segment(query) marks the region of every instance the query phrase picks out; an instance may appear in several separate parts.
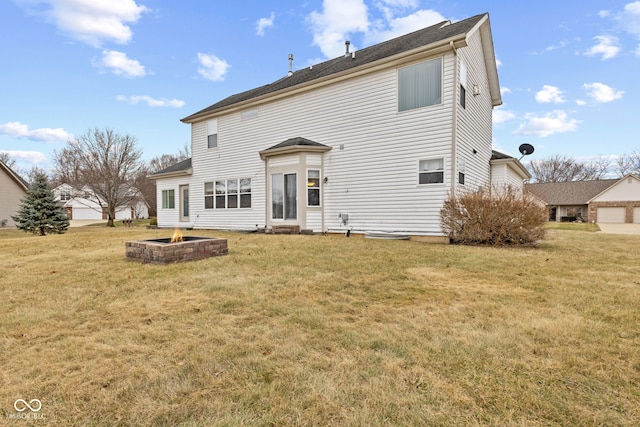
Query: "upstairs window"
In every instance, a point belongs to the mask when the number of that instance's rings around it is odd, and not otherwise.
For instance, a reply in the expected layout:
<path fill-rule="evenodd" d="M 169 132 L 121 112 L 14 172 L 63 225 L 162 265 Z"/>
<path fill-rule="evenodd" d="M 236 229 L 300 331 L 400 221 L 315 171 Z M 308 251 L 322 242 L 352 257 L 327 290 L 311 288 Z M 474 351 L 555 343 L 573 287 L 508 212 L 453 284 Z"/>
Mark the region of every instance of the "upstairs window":
<path fill-rule="evenodd" d="M 444 158 L 437 158 L 439 159 L 419 160 L 419 184 L 427 184 L 444 183 Z"/>
<path fill-rule="evenodd" d="M 410 66 L 398 69 L 398 111 L 400 112 L 442 103 L 442 58 L 437 58 Z"/>
<path fill-rule="evenodd" d="M 214 120 L 210 120 L 207 122 L 208 138 L 208 147 L 209 149 L 214 148 L 216 148 L 218 143 L 218 138 L 217 119 L 212 119 Z"/>

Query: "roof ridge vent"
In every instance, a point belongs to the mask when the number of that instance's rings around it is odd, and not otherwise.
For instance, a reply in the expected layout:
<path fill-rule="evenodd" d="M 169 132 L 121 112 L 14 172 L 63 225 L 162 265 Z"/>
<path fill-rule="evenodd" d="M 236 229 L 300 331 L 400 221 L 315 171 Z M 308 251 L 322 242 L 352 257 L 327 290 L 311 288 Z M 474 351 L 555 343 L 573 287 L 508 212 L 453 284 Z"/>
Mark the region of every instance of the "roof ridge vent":
<path fill-rule="evenodd" d="M 445 20 L 447 21 L 444 21 L 440 27 L 441 28 L 443 28 L 447 26 L 451 25 L 451 21 L 449 20 Z"/>

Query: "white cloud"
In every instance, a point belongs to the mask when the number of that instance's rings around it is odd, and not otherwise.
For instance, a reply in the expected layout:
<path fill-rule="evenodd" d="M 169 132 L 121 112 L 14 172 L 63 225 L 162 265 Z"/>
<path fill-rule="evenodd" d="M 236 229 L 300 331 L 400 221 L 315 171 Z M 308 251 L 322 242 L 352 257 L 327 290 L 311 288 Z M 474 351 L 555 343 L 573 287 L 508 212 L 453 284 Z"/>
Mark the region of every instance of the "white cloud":
<path fill-rule="evenodd" d="M 621 23 L 628 32 L 635 35 L 640 35 L 640 1 L 635 1 L 625 5 L 623 15 L 619 18 Z"/>
<path fill-rule="evenodd" d="M 265 29 L 270 28 L 273 26 L 275 17 L 274 11 L 273 13 L 272 11 L 269 18 L 260 18 L 257 23 L 256 26 L 256 34 L 260 36 L 264 36 L 264 33 Z"/>
<path fill-rule="evenodd" d="M 221 59 L 214 55 L 210 55 L 202 53 L 197 53 L 200 66 L 198 69 L 198 73 L 203 77 L 209 80 L 216 81 L 223 81 L 230 66 L 226 61 Z"/>
<path fill-rule="evenodd" d="M 34 14 L 43 16 L 52 23 L 62 32 L 79 41 L 98 48 L 105 42 L 114 42 L 120 44 L 126 44 L 132 39 L 132 32 L 129 24 L 136 23 L 140 18 L 142 14 L 150 10 L 144 6 L 136 4 L 135 0 L 16 0 L 16 3 L 24 5 L 28 11 Z"/>
<path fill-rule="evenodd" d="M 579 121 L 575 119 L 570 119 L 565 111 L 557 110 L 542 116 L 538 116 L 534 114 L 527 114 L 525 117 L 527 121 L 519 126 L 514 132 L 515 135 L 533 135 L 541 137 L 546 137 L 554 134 L 575 131 L 579 123 Z"/>
<path fill-rule="evenodd" d="M 163 98 L 157 99 L 146 95 L 138 96 L 129 96 L 119 95 L 115 98 L 119 101 L 126 102 L 130 104 L 135 105 L 142 102 L 147 104 L 150 107 L 167 107 L 180 108 L 185 105 L 185 101 L 174 99 L 169 99 Z"/>
<path fill-rule="evenodd" d="M 30 130 L 27 125 L 17 122 L 8 122 L 4 124 L 0 124 L 0 134 L 19 138 L 28 139 L 33 141 L 51 143 L 65 142 L 68 140 L 73 138 L 73 135 L 60 128 L 41 128 Z"/>
<path fill-rule="evenodd" d="M 587 51 L 586 50 L 585 55 L 590 56 L 602 55 L 602 60 L 614 58 L 618 54 L 621 49 L 618 45 L 619 39 L 614 36 L 604 35 L 593 37 L 598 43 Z"/>
<path fill-rule="evenodd" d="M 94 60 L 93 65 L 97 67 L 106 68 L 110 70 L 115 75 L 127 77 L 139 77 L 147 75 L 144 65 L 143 67 L 137 60 L 129 59 L 125 53 L 111 50 L 102 50 L 102 59 L 98 61 Z"/>
<path fill-rule="evenodd" d="M 611 87 L 607 85 L 602 83 L 595 82 L 593 83 L 587 83 L 583 85 L 583 87 L 587 93 L 587 95 L 596 102 L 605 103 L 613 101 L 621 98 L 624 93 L 623 91 L 618 91 Z"/>
<path fill-rule="evenodd" d="M 366 34 L 366 40 L 370 43 L 377 43 L 391 39 L 438 23 L 447 20 L 439 13 L 432 10 L 419 10 L 409 15 L 402 17 L 389 19 L 385 24 L 378 24 L 375 29 Z"/>
<path fill-rule="evenodd" d="M 3 153 L 7 153 L 13 159 L 17 161 L 22 161 L 26 163 L 33 164 L 43 164 L 48 163 L 48 159 L 43 153 L 36 151 L 12 151 L 2 150 Z"/>
<path fill-rule="evenodd" d="M 548 85 L 543 85 L 543 89 L 537 92 L 535 96 L 536 101 L 540 103 L 562 103 L 566 102 L 562 95 L 564 93 L 556 87 Z"/>
<path fill-rule="evenodd" d="M 501 95 L 503 95 L 507 94 L 512 93 L 512 90 L 510 88 L 501 86 L 500 89 Z"/>
<path fill-rule="evenodd" d="M 512 111 L 506 110 L 502 107 L 498 107 L 493 109 L 493 123 L 496 124 L 504 123 L 505 122 L 513 119 L 517 116 Z"/>
<path fill-rule="evenodd" d="M 318 46 L 326 58 L 332 58 L 340 55 L 345 52 L 344 41 L 349 39 L 348 35 L 354 32 L 365 32 L 369 29 L 368 13 L 368 9 L 363 0 L 324 0 L 322 12 L 313 11 L 306 20 L 311 24 L 313 35 L 313 44 Z"/>

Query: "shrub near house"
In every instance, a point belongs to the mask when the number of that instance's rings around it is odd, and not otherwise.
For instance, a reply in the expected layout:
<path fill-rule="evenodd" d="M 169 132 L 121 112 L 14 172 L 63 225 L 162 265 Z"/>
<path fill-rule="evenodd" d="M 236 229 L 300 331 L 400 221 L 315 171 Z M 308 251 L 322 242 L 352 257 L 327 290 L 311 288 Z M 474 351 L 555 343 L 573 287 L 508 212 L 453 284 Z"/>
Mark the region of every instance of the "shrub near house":
<path fill-rule="evenodd" d="M 544 237 L 544 225 L 547 220 L 547 212 L 546 208 L 529 195 L 511 187 L 505 187 L 499 191 L 486 189 L 475 192 L 462 193 L 445 201 L 441 214 L 442 228 L 448 235 L 452 243 L 469 244 L 512 245 L 512 244 L 527 245 L 533 244 Z"/>

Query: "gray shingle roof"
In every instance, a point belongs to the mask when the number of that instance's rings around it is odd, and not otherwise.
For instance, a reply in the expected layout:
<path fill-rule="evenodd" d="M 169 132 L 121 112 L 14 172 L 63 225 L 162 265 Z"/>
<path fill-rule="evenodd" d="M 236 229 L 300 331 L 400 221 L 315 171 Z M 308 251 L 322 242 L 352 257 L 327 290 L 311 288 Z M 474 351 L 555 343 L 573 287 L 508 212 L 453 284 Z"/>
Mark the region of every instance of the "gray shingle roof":
<path fill-rule="evenodd" d="M 492 150 L 492 155 L 490 160 L 509 159 L 514 159 L 514 157 L 508 155 L 494 150 Z"/>
<path fill-rule="evenodd" d="M 295 137 L 297 138 L 292 138 L 271 147 L 266 150 L 273 150 L 281 148 L 296 146 L 324 147 L 328 147 L 326 145 L 322 144 L 300 137 Z"/>
<path fill-rule="evenodd" d="M 354 59 L 350 56 L 343 56 L 309 67 L 295 71 L 292 75 L 284 77 L 272 83 L 244 92 L 230 96 L 181 120 L 184 122 L 188 122 L 204 114 L 245 101 L 292 87 L 368 64 L 441 41 L 465 35 L 488 14 L 483 13 L 452 24 L 448 21 L 444 21 L 435 25 L 356 51 Z"/>
<path fill-rule="evenodd" d="M 186 171 L 192 167 L 192 158 L 187 158 L 189 159 L 184 160 L 166 168 L 162 170 L 155 172 L 149 176 L 161 175 L 178 172 Z"/>
<path fill-rule="evenodd" d="M 564 182 L 526 184 L 524 188 L 528 191 L 542 199 L 549 205 L 586 205 L 588 201 L 620 180 L 618 179 L 609 179 L 605 180 L 579 181 Z"/>

